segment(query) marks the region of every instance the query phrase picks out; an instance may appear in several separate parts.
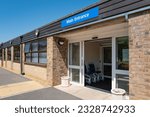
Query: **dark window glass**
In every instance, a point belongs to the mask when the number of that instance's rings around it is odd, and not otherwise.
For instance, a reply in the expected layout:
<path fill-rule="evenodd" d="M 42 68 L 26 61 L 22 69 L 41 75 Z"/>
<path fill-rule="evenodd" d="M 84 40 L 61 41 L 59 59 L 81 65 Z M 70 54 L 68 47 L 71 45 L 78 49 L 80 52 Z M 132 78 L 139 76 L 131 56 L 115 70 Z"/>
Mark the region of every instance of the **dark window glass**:
<path fill-rule="evenodd" d="M 70 44 L 69 45 L 69 64 L 72 65 L 77 65 L 77 67 L 80 63 L 80 43 L 78 42 Z"/>
<path fill-rule="evenodd" d="M 11 58 L 11 47 L 7 49 L 7 60 L 9 60 L 10 62 Z"/>
<path fill-rule="evenodd" d="M 30 63 L 42 64 L 46 64 L 47 62 L 47 40 L 45 39 L 40 40 L 31 42 L 25 44 L 25 62 Z"/>
<path fill-rule="evenodd" d="M 32 45 L 32 52 L 37 52 L 38 50 L 38 42 L 33 42 Z"/>
<path fill-rule="evenodd" d="M 30 48 L 31 43 L 26 43 L 25 46 L 25 53 L 30 52 L 31 48 L 31 46 Z"/>
<path fill-rule="evenodd" d="M 19 62 L 20 60 L 20 46 L 14 46 L 14 61 Z"/>
<path fill-rule="evenodd" d="M 39 41 L 39 51 L 46 51 L 47 49 L 47 41 L 45 40 L 41 40 L 43 41 Z"/>
<path fill-rule="evenodd" d="M 44 53 L 39 53 L 39 63 L 47 63 L 47 53 L 46 52 Z"/>
<path fill-rule="evenodd" d="M 7 49 L 4 49 L 4 62 L 6 59 L 6 53 L 5 55 L 6 51 L 5 50 Z"/>
<path fill-rule="evenodd" d="M 127 93 L 128 95 L 129 93 L 129 76 L 125 75 L 121 75 L 117 74 L 116 78 L 117 76 L 117 88 L 121 88 L 125 90 Z"/>
<path fill-rule="evenodd" d="M 117 49 L 116 51 L 117 55 L 117 69 L 124 70 L 129 70 L 129 46 L 128 37 L 120 37 L 119 38 L 118 37 L 116 41 Z"/>
<path fill-rule="evenodd" d="M 26 53 L 25 56 L 25 61 L 27 62 L 31 62 L 31 53 Z"/>
<path fill-rule="evenodd" d="M 32 62 L 34 63 L 38 63 L 38 53 L 32 53 Z"/>
<path fill-rule="evenodd" d="M 2 60 L 2 48 L 0 51 L 0 60 Z"/>
<path fill-rule="evenodd" d="M 112 58 L 111 55 L 112 57 L 111 52 L 112 54 L 111 50 L 112 52 L 111 47 L 104 47 L 104 63 L 112 63 L 111 59 L 112 61 Z"/>

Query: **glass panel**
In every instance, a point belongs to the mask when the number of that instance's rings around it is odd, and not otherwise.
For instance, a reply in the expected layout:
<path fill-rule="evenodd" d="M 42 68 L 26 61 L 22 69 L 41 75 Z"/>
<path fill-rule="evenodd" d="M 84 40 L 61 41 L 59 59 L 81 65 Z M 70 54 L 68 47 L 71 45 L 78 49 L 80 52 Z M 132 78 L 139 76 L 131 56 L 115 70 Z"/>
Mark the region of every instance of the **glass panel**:
<path fill-rule="evenodd" d="M 126 90 L 127 94 L 129 94 L 129 76 L 125 75 L 119 75 L 115 76 L 117 77 L 117 88 L 121 88 L 125 90 Z"/>
<path fill-rule="evenodd" d="M 80 75 L 80 70 L 78 69 L 72 69 L 72 81 L 75 82 L 79 83 L 80 81 L 80 76 L 79 73 Z"/>
<path fill-rule="evenodd" d="M 39 53 L 39 63 L 47 63 L 47 53 L 46 52 L 44 53 Z"/>
<path fill-rule="evenodd" d="M 78 65 L 79 67 L 80 63 L 80 43 L 79 42 L 75 43 L 69 44 L 69 64 L 72 65 Z"/>
<path fill-rule="evenodd" d="M 104 47 L 104 63 L 112 63 L 112 60 L 111 55 L 112 57 L 111 52 L 112 54 L 111 50 L 111 47 Z"/>
<path fill-rule="evenodd" d="M 34 63 L 38 63 L 38 53 L 32 53 L 32 62 Z"/>
<path fill-rule="evenodd" d="M 39 51 L 46 51 L 47 49 L 47 41 L 45 40 L 41 40 L 43 41 L 39 41 Z"/>
<path fill-rule="evenodd" d="M 14 61 L 20 61 L 20 46 L 14 46 Z"/>
<path fill-rule="evenodd" d="M 129 70 L 129 46 L 128 37 L 119 37 L 121 38 L 117 38 L 116 42 L 117 48 L 117 53 L 116 51 L 117 57 L 117 69 L 124 70 Z"/>
<path fill-rule="evenodd" d="M 30 52 L 31 47 L 30 49 L 30 43 L 26 43 L 25 46 L 25 52 Z"/>
<path fill-rule="evenodd" d="M 38 42 L 34 42 L 33 44 L 32 42 L 32 52 L 35 51 L 33 52 L 38 51 Z"/>
<path fill-rule="evenodd" d="M 11 47 L 7 49 L 7 60 L 9 60 L 10 62 L 11 58 Z"/>
<path fill-rule="evenodd" d="M 104 65 L 104 75 L 109 76 L 113 75 L 112 74 L 112 66 L 110 65 Z"/>
<path fill-rule="evenodd" d="M 29 53 L 25 54 L 26 58 L 25 62 L 26 61 L 27 62 L 31 62 L 31 55 L 32 54 Z"/>
<path fill-rule="evenodd" d="M 6 59 L 6 53 L 5 55 L 6 52 L 4 48 L 4 62 Z"/>

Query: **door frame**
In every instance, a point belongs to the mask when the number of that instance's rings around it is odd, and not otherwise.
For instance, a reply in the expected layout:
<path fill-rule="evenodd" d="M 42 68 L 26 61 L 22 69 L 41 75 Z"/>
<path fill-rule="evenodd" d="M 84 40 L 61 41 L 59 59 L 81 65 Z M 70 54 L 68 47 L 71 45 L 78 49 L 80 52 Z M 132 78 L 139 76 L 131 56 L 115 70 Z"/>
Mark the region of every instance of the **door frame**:
<path fill-rule="evenodd" d="M 112 76 L 113 75 L 109 76 L 105 76 L 104 73 L 104 64 L 106 65 L 110 65 L 112 69 L 112 63 L 104 63 L 104 49 L 106 47 L 111 47 L 111 51 L 112 49 L 112 45 L 107 45 L 109 46 L 102 46 L 101 49 L 101 54 L 100 54 L 102 62 L 101 65 L 101 70 L 104 76 L 102 77 L 110 78 L 111 80 Z M 112 53 L 112 51 L 110 52 Z M 112 56 L 112 54 L 110 55 Z M 112 59 L 112 57 L 110 58 Z"/>
<path fill-rule="evenodd" d="M 69 59 L 68 62 L 68 77 L 69 75 L 69 69 L 72 68 L 79 69 L 80 71 L 80 81 L 79 83 L 73 82 L 71 81 L 72 84 L 85 86 L 85 81 L 84 72 L 84 68 L 85 52 L 85 41 L 86 41 L 88 40 L 83 40 L 81 41 L 78 40 L 74 41 L 69 41 L 68 44 L 68 48 L 70 43 L 74 43 L 79 42 L 80 44 L 80 65 L 78 66 L 69 65 Z M 116 69 L 116 40 L 117 36 L 116 38 L 115 36 L 111 38 L 112 42 L 111 40 L 111 44 L 112 45 L 108 46 L 112 48 L 112 73 L 111 82 L 112 86 L 111 84 L 111 89 L 112 89 L 116 88 L 117 84 L 116 75 L 118 74 L 122 75 L 120 74 L 125 75 L 129 75 L 129 71 L 125 70 L 120 70 Z M 102 62 L 103 62 L 101 58 L 101 70 L 103 65 L 102 64 Z M 68 52 L 68 60 L 69 58 L 69 50 Z M 100 52 L 102 51 L 102 47 L 100 48 L 101 50 Z M 119 37 L 121 37 L 120 35 Z"/>
<path fill-rule="evenodd" d="M 112 89 L 115 89 L 117 86 L 117 80 L 116 76 L 117 74 L 124 75 L 129 75 L 129 70 L 118 70 L 116 67 L 116 61 L 117 63 L 116 57 L 116 53 L 117 51 L 116 46 L 117 48 L 116 42 L 116 38 L 118 37 L 112 37 Z M 117 36 L 120 37 L 124 37 L 122 36 Z"/>
<path fill-rule="evenodd" d="M 75 43 L 79 43 L 79 49 L 80 47 L 79 52 L 79 59 L 80 63 L 79 66 L 75 65 L 70 65 L 69 63 L 69 59 L 71 59 L 73 58 L 70 58 L 69 54 L 69 50 L 68 53 L 68 76 L 70 76 L 71 74 L 71 76 L 70 80 L 72 84 L 79 85 L 85 86 L 84 85 L 84 41 L 70 41 L 69 43 L 68 41 L 68 46 L 69 48 L 69 44 Z M 79 83 L 72 81 L 72 71 L 71 73 L 70 69 L 78 69 L 80 71 L 79 74 Z"/>

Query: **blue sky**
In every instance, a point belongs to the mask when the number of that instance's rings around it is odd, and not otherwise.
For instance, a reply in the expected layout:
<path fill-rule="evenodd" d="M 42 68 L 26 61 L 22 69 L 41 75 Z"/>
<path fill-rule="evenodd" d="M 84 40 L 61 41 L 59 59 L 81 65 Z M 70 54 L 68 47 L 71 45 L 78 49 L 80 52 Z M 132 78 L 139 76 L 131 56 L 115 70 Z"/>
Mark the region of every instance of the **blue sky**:
<path fill-rule="evenodd" d="M 85 7 L 101 0 L 0 0 L 0 42 L 4 42 L 14 38 L 27 32 L 32 31 L 32 30 L 48 23 L 62 17 L 75 11 Z"/>

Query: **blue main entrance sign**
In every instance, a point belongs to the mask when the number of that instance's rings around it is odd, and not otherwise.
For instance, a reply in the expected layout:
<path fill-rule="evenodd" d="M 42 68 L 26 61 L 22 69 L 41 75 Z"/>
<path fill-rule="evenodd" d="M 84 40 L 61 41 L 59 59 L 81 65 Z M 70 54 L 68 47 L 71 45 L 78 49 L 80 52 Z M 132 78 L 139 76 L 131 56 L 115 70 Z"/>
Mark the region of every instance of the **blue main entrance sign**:
<path fill-rule="evenodd" d="M 99 9 L 100 8 L 96 7 L 91 9 L 76 15 L 68 18 L 61 21 L 61 27 L 63 28 L 77 23 L 85 21 L 89 19 L 97 17 L 99 14 Z"/>

